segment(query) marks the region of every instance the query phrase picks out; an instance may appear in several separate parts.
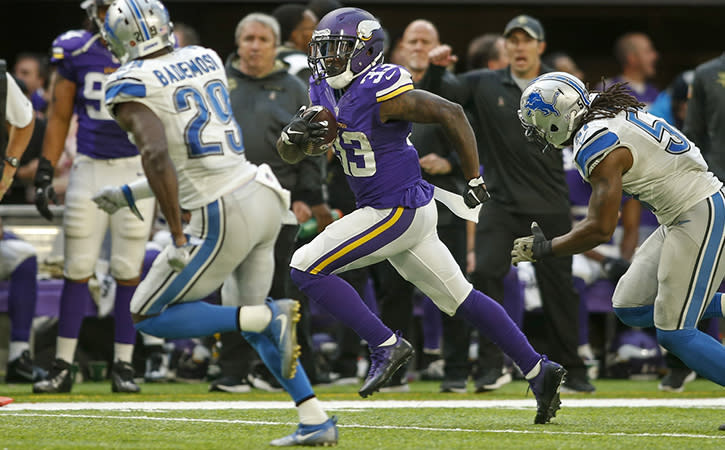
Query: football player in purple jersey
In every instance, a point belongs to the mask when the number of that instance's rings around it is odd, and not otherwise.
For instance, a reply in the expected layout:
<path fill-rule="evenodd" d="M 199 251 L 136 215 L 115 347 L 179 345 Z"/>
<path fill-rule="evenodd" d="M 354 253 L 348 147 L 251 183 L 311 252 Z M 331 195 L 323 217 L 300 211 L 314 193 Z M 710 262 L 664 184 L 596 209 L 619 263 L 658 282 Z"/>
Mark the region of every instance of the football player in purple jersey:
<path fill-rule="evenodd" d="M 117 392 L 138 392 L 139 388 L 133 381 L 134 372 L 131 363 L 136 334 L 129 308 L 129 303 L 138 283 L 154 206 L 152 198 L 138 203 L 135 212 L 126 209 L 110 215 L 98 209 L 91 197 L 105 185 L 130 183 L 143 175 L 140 157 L 137 149 L 108 113 L 103 103 L 103 84 L 108 74 L 114 72 L 121 65 L 105 46 L 98 31 L 111 0 L 86 0 L 81 5 L 89 15 L 94 30 L 71 30 L 62 34 L 53 41 L 51 61 L 55 68 L 52 79 L 47 128 L 35 180 L 37 210 L 50 221 L 53 216 L 47 205 L 56 199 L 52 184 L 54 168 L 62 153 L 72 115 L 78 117 L 77 150 L 66 194 L 63 223 L 64 241 L 64 284 L 61 296 L 56 356 L 47 379 L 34 384 L 33 391 L 39 393 L 70 392 L 72 386 L 71 367 L 83 318 L 95 310 L 88 288 L 88 282 L 94 270 L 104 238 L 110 226 L 111 240 L 110 270 L 117 283 L 114 311 L 115 329 L 114 361 L 112 369 L 112 391 Z"/>
<path fill-rule="evenodd" d="M 433 94 L 414 89 L 410 73 L 400 66 L 383 63 L 383 31 L 380 23 L 368 12 L 355 8 L 341 8 L 328 13 L 319 23 L 310 44 L 309 64 L 313 72 L 310 82 L 310 97 L 312 105 L 322 105 L 334 113 L 339 127 L 334 149 L 356 198 L 358 209 L 330 225 L 310 243 L 299 249 L 293 256 L 291 274 L 293 280 L 302 291 L 366 340 L 371 349 L 371 369 L 359 393 L 365 397 L 378 390 L 414 353 L 411 344 L 383 324 L 363 302 L 359 294 L 337 274 L 387 259 L 401 275 L 420 289 L 445 313 L 464 318 L 500 346 L 519 366 L 529 381 L 537 401 L 536 423 L 547 423 L 560 406 L 558 390 L 566 372 L 561 366 L 535 351 L 523 334 L 498 303 L 472 287 L 436 232 L 437 212 L 433 199 L 436 188 L 422 179 L 418 153 L 408 139 L 412 122 L 441 123 L 459 154 L 468 187 L 461 203 L 462 209 L 475 208 L 489 198 L 479 168 L 475 137 L 461 107 Z M 284 129 L 278 141 L 278 151 L 287 161 L 294 162 L 305 156 L 300 149 L 317 142 L 324 127 L 319 123 L 309 123 L 299 113 Z"/>

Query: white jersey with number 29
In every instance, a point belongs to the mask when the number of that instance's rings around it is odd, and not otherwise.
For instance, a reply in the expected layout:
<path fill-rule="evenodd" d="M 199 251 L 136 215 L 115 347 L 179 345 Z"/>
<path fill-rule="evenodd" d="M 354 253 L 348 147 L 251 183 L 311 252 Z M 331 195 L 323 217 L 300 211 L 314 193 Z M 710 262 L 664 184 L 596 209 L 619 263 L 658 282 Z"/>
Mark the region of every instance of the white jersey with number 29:
<path fill-rule="evenodd" d="M 109 77 L 105 85 L 105 102 L 112 116 L 116 105 L 125 102 L 137 102 L 143 104 L 153 111 L 163 124 L 168 144 L 168 150 L 178 176 L 180 204 L 182 208 L 191 210 L 208 204 L 254 178 L 256 173 L 256 166 L 248 162 L 245 156 L 241 129 L 234 117 L 229 99 L 226 74 L 221 60 L 213 50 L 197 46 L 188 46 L 159 57 L 132 61 L 124 65 Z"/>
<path fill-rule="evenodd" d="M 660 224 L 667 225 L 698 202 L 712 195 L 722 187 L 722 182 L 710 172 L 697 146 L 685 137 L 683 133 L 660 118 L 642 111 L 622 111 L 614 117 L 595 120 L 584 125 L 577 133 L 574 140 L 574 161 L 582 177 L 587 181 L 596 165 L 613 150 L 620 147 L 629 148 L 633 158 L 633 165 L 622 177 L 624 192 L 639 200 L 656 215 Z"/>

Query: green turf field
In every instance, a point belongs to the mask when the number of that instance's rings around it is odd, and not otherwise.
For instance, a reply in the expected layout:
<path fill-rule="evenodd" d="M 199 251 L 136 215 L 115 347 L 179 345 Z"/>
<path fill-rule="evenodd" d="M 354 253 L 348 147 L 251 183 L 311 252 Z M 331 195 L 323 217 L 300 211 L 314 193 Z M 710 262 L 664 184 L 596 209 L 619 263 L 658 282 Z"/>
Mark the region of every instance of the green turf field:
<path fill-rule="evenodd" d="M 675 394 L 658 392 L 656 381 L 596 380 L 597 393 L 590 395 L 563 394 L 563 408 L 548 426 L 533 425 L 535 403 L 524 382 L 514 382 L 493 393 L 481 394 L 437 394 L 438 382 L 412 382 L 410 393 L 376 394 L 369 400 L 359 399 L 355 387 L 318 387 L 316 391 L 323 402 L 337 406 L 331 413 L 339 416 L 340 448 L 380 449 L 539 448 L 693 448 L 725 448 L 725 432 L 716 429 L 725 419 L 725 390 L 709 382 L 698 380 L 688 384 L 685 393 Z M 247 394 L 208 393 L 208 384 L 144 384 L 140 395 L 111 394 L 109 383 L 84 383 L 75 385 L 73 394 L 32 395 L 29 385 L 0 385 L 0 395 L 14 398 L 15 402 L 0 409 L 0 448 L 185 448 L 193 449 L 264 448 L 270 440 L 292 432 L 298 419 L 291 403 L 284 394 L 253 391 Z M 662 399 L 661 403 L 679 400 L 677 406 L 620 407 L 641 401 L 634 399 Z M 380 408 L 382 400 L 409 401 L 396 406 Z M 444 407 L 430 407 L 427 401 L 454 401 Z M 487 400 L 484 407 L 472 407 L 471 401 Z M 512 402 L 503 407 L 490 406 L 491 401 Z M 621 406 L 610 408 L 612 401 Z"/>

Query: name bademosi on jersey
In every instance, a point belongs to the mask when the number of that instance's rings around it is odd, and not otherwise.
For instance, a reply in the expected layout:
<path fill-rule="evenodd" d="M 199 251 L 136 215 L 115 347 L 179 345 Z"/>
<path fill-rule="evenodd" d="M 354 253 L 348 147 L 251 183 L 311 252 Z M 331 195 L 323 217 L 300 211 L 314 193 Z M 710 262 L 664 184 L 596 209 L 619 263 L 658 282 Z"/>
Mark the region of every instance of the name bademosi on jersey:
<path fill-rule="evenodd" d="M 246 160 L 241 129 L 233 117 L 229 97 L 224 67 L 218 55 L 212 50 L 197 46 L 188 46 L 159 57 L 128 62 L 110 77 L 106 86 L 105 102 L 111 108 L 117 104 L 131 101 L 145 104 L 158 115 L 165 127 L 169 153 L 179 175 L 179 193 L 180 205 L 188 210 L 204 207 L 255 177 L 256 167 Z"/>
<path fill-rule="evenodd" d="M 369 206 L 380 209 L 402 206 L 408 208 L 418 208 L 430 202 L 433 196 L 433 186 L 423 180 L 416 150 L 408 139 L 412 126 L 408 121 L 397 121 L 381 122 L 379 114 L 380 103 L 393 98 L 414 88 L 411 76 L 407 70 L 397 65 L 384 64 L 373 67 L 365 74 L 353 80 L 344 91 L 332 89 L 324 79 L 317 82 L 312 78 L 310 82 L 310 97 L 312 105 L 319 104 L 334 112 L 338 123 L 338 137 L 334 146 L 334 151 L 341 164 L 350 186 L 355 195 L 358 207 Z"/>

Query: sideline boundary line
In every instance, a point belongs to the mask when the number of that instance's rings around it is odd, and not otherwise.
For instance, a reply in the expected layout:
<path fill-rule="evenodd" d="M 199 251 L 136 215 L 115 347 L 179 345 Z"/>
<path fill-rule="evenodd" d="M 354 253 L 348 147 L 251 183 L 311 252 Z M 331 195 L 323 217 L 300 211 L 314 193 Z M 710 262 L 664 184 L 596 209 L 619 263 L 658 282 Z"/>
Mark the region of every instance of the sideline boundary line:
<path fill-rule="evenodd" d="M 184 401 L 174 402 L 170 401 L 152 402 L 143 401 L 135 402 L 123 402 L 62 402 L 12 403 L 0 408 L 0 415 L 13 411 L 58 411 L 91 410 L 151 411 L 166 410 L 216 410 L 231 409 L 235 410 L 286 409 L 294 409 L 293 401 Z M 526 399 L 517 400 L 385 400 L 320 401 L 326 410 L 350 410 L 412 408 L 474 408 L 533 409 L 537 406 L 534 397 Z M 725 397 L 718 398 L 653 398 L 567 399 L 562 399 L 562 408 L 651 408 L 656 407 L 725 409 Z"/>
<path fill-rule="evenodd" d="M 687 438 L 700 439 L 723 440 L 725 436 L 677 433 L 627 433 L 619 432 L 613 433 L 593 432 L 556 431 L 542 430 L 486 429 L 444 428 L 428 427 L 406 426 L 347 424 L 338 424 L 338 428 L 351 428 L 408 431 L 447 432 L 470 433 L 503 434 L 529 434 L 581 436 L 619 437 L 668 438 Z M 254 421 L 231 419 L 214 419 L 172 418 L 141 416 L 117 416 L 61 414 L 17 413 L 7 413 L 3 416 L 40 417 L 57 417 L 67 419 L 71 418 L 86 419 L 94 419 L 141 420 L 170 422 L 234 424 L 280 426 L 296 426 L 297 422 Z"/>

